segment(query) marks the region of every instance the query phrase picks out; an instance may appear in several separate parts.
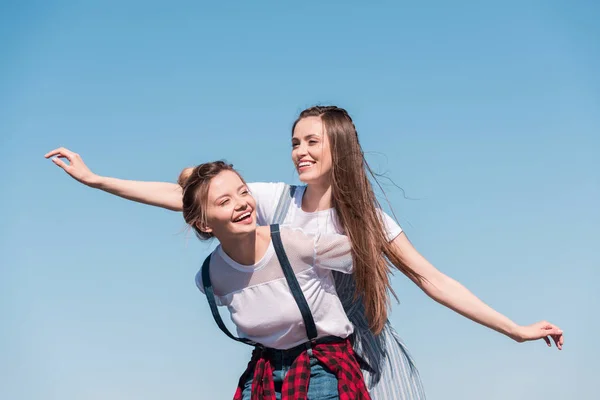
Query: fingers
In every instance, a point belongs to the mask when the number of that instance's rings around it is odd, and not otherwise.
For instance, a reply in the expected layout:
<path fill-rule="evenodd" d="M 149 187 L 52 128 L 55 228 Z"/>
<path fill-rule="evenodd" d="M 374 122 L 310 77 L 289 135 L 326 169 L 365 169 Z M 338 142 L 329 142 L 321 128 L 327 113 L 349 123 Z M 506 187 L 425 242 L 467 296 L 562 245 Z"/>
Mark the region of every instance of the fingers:
<path fill-rule="evenodd" d="M 550 327 L 546 328 L 542 331 L 547 335 L 554 335 L 558 336 L 563 334 L 562 330 L 559 328 L 555 326 Z"/>
<path fill-rule="evenodd" d="M 560 350 L 562 349 L 562 345 L 560 344 L 560 340 L 559 336 L 552 336 L 552 338 L 554 342 L 556 347 Z"/>
<path fill-rule="evenodd" d="M 542 321 L 540 325 L 541 325 L 542 334 L 544 335 L 544 339 L 549 347 L 551 347 L 551 343 L 549 337 L 551 337 L 554 342 L 556 347 L 561 351 L 563 346 L 564 340 L 563 331 L 557 326 L 546 321 Z"/>
<path fill-rule="evenodd" d="M 72 160 L 76 155 L 77 154 L 63 147 L 62 147 L 55 149 L 45 154 L 45 158 L 47 158 L 55 156 L 61 156 L 66 158 L 71 162 Z"/>
<path fill-rule="evenodd" d="M 553 335 L 552 338 L 556 346 L 559 350 L 562 350 L 563 345 L 564 341 L 564 337 L 561 333 L 561 335 Z"/>
<path fill-rule="evenodd" d="M 59 158 L 61 156 L 50 159 L 55 163 L 55 164 L 64 170 L 65 170 L 69 167 L 68 166 L 64 161 Z"/>
<path fill-rule="evenodd" d="M 546 321 L 541 321 L 538 325 L 542 332 L 547 335 L 559 335 L 563 333 L 561 329 L 557 326 Z"/>

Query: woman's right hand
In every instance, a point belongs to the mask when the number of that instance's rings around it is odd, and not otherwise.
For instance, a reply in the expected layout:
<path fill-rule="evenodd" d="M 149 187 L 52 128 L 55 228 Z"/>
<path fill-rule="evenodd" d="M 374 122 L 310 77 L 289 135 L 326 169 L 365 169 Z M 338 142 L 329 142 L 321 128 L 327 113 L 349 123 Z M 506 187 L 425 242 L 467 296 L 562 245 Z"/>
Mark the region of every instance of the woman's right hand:
<path fill-rule="evenodd" d="M 80 155 L 65 148 L 61 147 L 48 152 L 45 156 L 45 158 L 54 157 L 50 159 L 59 167 L 62 168 L 65 172 L 78 181 L 93 188 L 98 184 L 99 176 L 93 173 L 86 165 L 83 161 Z M 64 159 L 68 160 L 69 164 L 62 160 Z"/>

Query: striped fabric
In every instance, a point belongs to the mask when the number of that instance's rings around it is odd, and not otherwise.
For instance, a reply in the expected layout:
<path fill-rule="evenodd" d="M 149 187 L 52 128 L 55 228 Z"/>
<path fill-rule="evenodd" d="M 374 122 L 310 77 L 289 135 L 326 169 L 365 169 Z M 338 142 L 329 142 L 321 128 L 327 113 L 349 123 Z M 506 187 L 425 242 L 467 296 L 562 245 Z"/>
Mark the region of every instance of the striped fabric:
<path fill-rule="evenodd" d="M 354 294 L 355 282 L 353 276 L 333 271 L 336 286 L 336 290 L 348 317 L 355 327 L 353 347 L 357 356 L 363 360 L 361 367 L 366 385 L 373 400 L 425 400 L 426 397 L 418 371 L 406 347 L 388 320 L 381 335 L 376 336 L 370 331 L 365 313 L 363 302 L 354 300 Z M 277 207 L 272 223 L 282 223 L 287 213 L 296 188 L 288 185 L 284 190 Z"/>
<path fill-rule="evenodd" d="M 418 371 L 405 345 L 389 322 L 387 322 L 384 329 L 380 335 L 376 336 L 370 331 L 364 311 L 363 301 L 354 301 L 354 288 L 355 282 L 353 276 L 333 271 L 336 284 L 336 289 L 348 316 L 355 328 L 354 341 L 354 350 L 366 365 L 361 366 L 366 383 L 373 400 L 422 400 L 426 398 Z"/>

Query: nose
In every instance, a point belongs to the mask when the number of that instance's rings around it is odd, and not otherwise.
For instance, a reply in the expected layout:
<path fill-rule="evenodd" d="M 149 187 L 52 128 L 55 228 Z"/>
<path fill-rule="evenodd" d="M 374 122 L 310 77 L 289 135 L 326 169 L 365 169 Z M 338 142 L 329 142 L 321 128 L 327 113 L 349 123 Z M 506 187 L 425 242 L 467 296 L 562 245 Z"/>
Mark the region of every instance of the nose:
<path fill-rule="evenodd" d="M 242 211 L 248 208 L 248 203 L 246 199 L 242 198 L 238 198 L 235 209 L 237 211 Z"/>
<path fill-rule="evenodd" d="M 306 155 L 307 155 L 307 144 L 304 142 L 300 142 L 294 150 L 297 160 L 301 159 L 302 158 Z"/>

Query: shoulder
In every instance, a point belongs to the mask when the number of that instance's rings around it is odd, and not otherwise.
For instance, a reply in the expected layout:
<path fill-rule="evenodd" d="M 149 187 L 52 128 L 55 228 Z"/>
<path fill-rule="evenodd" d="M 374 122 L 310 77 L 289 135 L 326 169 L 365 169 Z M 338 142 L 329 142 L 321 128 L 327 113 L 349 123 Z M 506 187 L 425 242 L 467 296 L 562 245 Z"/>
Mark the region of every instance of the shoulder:
<path fill-rule="evenodd" d="M 198 289 L 203 293 L 205 293 L 204 285 L 203 280 L 203 269 L 206 267 L 204 266 L 209 267 L 214 261 L 214 256 L 218 254 L 219 253 L 215 250 L 205 258 L 202 263 L 201 267 L 197 272 L 195 276 L 195 283 Z"/>
<path fill-rule="evenodd" d="M 278 198 L 282 195 L 284 190 L 293 190 L 294 194 L 302 193 L 305 188 L 305 185 L 294 185 L 288 184 L 284 182 L 252 182 L 247 184 L 249 189 L 253 196 L 257 197 L 269 197 Z"/>
<path fill-rule="evenodd" d="M 195 283 L 198 289 L 203 293 L 205 293 L 204 286 L 203 288 L 202 273 L 202 269 L 201 269 L 196 273 L 195 278 Z"/>
<path fill-rule="evenodd" d="M 285 188 L 287 183 L 281 182 L 252 182 L 248 183 L 248 187 L 253 196 L 258 197 L 279 197 Z"/>
<path fill-rule="evenodd" d="M 254 182 L 248 184 L 248 187 L 257 204 L 257 220 L 259 225 L 267 225 L 273 220 L 277 206 L 285 191 L 292 186 L 282 182 Z"/>
<path fill-rule="evenodd" d="M 397 236 L 401 234 L 403 230 L 396 220 L 379 208 L 378 211 L 380 214 L 384 229 L 386 231 L 389 242 L 390 241 L 394 240 Z"/>

